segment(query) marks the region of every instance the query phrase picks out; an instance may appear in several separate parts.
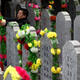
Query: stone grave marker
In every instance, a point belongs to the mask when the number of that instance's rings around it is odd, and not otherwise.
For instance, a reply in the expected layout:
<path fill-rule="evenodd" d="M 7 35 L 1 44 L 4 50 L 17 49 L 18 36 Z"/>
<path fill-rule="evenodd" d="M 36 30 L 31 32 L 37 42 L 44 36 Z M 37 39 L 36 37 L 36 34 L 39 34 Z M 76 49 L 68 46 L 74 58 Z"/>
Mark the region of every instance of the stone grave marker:
<path fill-rule="evenodd" d="M 76 40 L 80 41 L 80 16 L 76 16 L 76 17 L 74 21 L 74 40 Z"/>
<path fill-rule="evenodd" d="M 70 33 L 71 27 L 71 19 L 68 13 L 64 11 L 65 12 L 59 12 L 56 18 L 56 31 L 58 35 L 59 47 L 62 48 L 63 46 L 66 42 L 66 41 L 71 40 L 71 31 Z"/>
<path fill-rule="evenodd" d="M 42 60 L 42 64 L 39 77 L 40 79 L 41 80 L 52 80 L 52 75 L 51 71 L 52 63 L 52 53 L 51 55 L 50 50 L 52 47 L 51 41 L 47 38 L 46 34 L 45 33 L 44 37 L 41 38 L 41 43 L 40 54 L 39 52 L 40 56 L 41 60 Z"/>
<path fill-rule="evenodd" d="M 70 41 L 66 42 L 66 43 L 63 48 L 62 53 L 63 53 L 62 58 L 62 80 L 80 80 L 80 74 L 79 76 L 80 72 L 80 43 L 78 41 L 74 40 L 72 41 Z"/>
<path fill-rule="evenodd" d="M 6 28 L 7 36 L 6 34 L 7 38 L 7 61 L 8 67 L 10 65 L 14 66 L 18 66 L 19 64 L 18 54 L 17 49 L 17 44 L 14 39 L 16 37 L 16 33 L 19 28 L 17 23 L 13 22 L 12 23 L 8 23 L 12 25 L 8 25 Z"/>
<path fill-rule="evenodd" d="M 51 23 L 50 18 L 48 12 L 48 10 L 46 9 L 42 9 L 41 14 L 41 22 L 40 20 L 41 24 L 41 29 L 49 28 L 47 29 L 51 30 Z"/>

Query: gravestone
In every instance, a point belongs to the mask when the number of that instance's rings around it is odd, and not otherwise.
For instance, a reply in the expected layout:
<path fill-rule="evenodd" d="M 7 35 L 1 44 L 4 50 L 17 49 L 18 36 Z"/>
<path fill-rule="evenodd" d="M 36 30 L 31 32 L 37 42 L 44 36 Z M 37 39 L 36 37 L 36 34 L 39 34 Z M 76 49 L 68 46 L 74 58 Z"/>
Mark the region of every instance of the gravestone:
<path fill-rule="evenodd" d="M 34 17 L 35 19 L 35 14 L 33 8 L 29 7 L 28 5 L 30 1 L 31 0 L 27 0 L 26 7 L 29 13 L 28 16 L 28 20 L 30 23 L 30 25 L 35 26 L 35 22 Z"/>
<path fill-rule="evenodd" d="M 52 64 L 52 53 L 51 55 L 50 50 L 52 47 L 51 40 L 48 39 L 46 35 L 46 33 L 41 39 L 41 43 L 40 54 L 39 52 L 42 63 L 40 71 L 40 75 L 39 76 L 40 80 L 52 80 L 52 74 L 51 70 Z"/>
<path fill-rule="evenodd" d="M 46 28 L 50 30 L 51 30 L 51 23 L 48 11 L 47 9 L 42 9 L 41 14 L 41 22 L 40 20 L 41 24 L 41 29 L 45 29 Z"/>
<path fill-rule="evenodd" d="M 6 28 L 7 36 L 6 34 L 7 38 L 7 61 L 8 67 L 10 65 L 14 66 L 18 66 L 19 64 L 18 54 L 17 49 L 17 44 L 14 39 L 16 36 L 16 34 L 19 29 L 18 24 L 14 23 L 16 22 L 13 23 L 14 22 L 10 23 L 12 25 L 8 25 Z"/>
<path fill-rule="evenodd" d="M 79 37 L 80 33 L 80 16 L 76 16 L 75 20 L 74 21 L 74 40 L 76 40 L 80 41 L 80 35 Z"/>
<path fill-rule="evenodd" d="M 59 12 L 56 18 L 56 31 L 58 35 L 59 46 L 62 50 L 63 45 L 67 42 L 65 41 L 71 40 L 71 31 L 70 33 L 71 27 L 71 19 L 68 13 L 64 11 L 65 12 Z"/>
<path fill-rule="evenodd" d="M 62 58 L 62 80 L 80 80 L 80 74 L 79 76 L 80 72 L 80 60 L 79 62 L 80 58 L 80 43 L 78 41 L 74 40 L 72 41 L 70 41 L 66 42 L 66 43 L 63 48 L 62 53 L 63 53 Z"/>

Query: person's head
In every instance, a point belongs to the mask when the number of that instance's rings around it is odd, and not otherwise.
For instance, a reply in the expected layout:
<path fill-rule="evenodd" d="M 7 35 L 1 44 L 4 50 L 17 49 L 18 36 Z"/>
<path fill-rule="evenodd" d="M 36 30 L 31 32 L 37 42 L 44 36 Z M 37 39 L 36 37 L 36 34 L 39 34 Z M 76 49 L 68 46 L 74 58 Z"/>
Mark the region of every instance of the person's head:
<path fill-rule="evenodd" d="M 17 19 L 22 19 L 27 18 L 28 14 L 28 10 L 26 9 L 21 9 L 23 8 L 19 9 L 17 16 Z"/>

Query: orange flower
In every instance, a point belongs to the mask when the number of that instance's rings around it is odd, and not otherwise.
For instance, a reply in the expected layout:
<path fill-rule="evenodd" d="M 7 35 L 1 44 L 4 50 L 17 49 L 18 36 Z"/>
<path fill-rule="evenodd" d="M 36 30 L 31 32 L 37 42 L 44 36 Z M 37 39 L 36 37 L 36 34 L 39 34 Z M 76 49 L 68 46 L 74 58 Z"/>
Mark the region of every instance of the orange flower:
<path fill-rule="evenodd" d="M 50 16 L 50 20 L 52 21 L 56 21 L 56 16 Z"/>

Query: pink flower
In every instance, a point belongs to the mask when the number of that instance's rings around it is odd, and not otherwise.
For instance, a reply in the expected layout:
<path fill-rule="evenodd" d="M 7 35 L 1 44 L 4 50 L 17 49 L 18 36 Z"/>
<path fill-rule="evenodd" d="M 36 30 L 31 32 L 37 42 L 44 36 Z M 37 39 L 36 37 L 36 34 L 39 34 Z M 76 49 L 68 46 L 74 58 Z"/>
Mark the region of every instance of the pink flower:
<path fill-rule="evenodd" d="M 35 4 L 33 4 L 33 8 L 39 8 L 39 6 Z"/>
<path fill-rule="evenodd" d="M 31 7 L 31 3 L 29 3 L 28 6 Z"/>
<path fill-rule="evenodd" d="M 34 19 L 36 20 L 34 21 L 39 21 L 40 19 L 40 15 L 38 18 L 37 15 Z"/>

